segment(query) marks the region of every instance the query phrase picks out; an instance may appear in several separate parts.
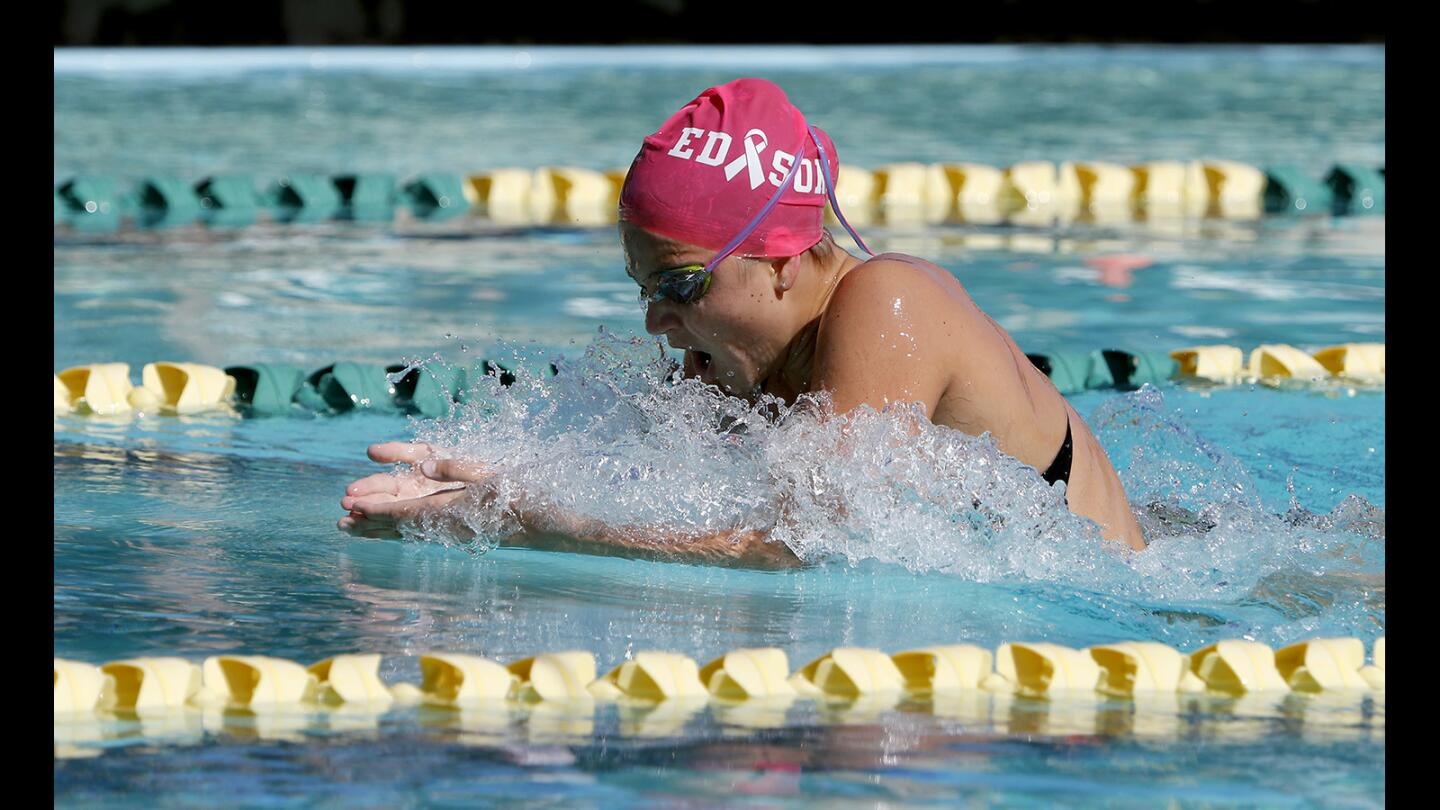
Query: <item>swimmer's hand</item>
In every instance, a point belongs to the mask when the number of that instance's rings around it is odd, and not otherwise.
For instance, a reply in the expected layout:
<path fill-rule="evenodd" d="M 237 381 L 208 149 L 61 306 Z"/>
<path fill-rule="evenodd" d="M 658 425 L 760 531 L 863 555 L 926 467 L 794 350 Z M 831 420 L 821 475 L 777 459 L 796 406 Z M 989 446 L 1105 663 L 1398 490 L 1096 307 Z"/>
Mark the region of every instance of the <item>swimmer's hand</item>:
<path fill-rule="evenodd" d="M 349 513 L 337 523 L 338 529 L 357 536 L 388 539 L 401 537 L 400 527 L 427 514 L 437 514 L 450 503 L 465 496 L 466 485 L 484 481 L 490 476 L 483 466 L 452 459 L 436 458 L 436 449 L 425 443 L 388 442 L 369 446 L 367 454 L 372 461 L 383 464 L 405 463 L 412 465 L 410 470 L 394 473 L 379 473 L 351 482 L 340 504 Z M 468 538 L 472 533 L 459 519 L 451 518 L 448 533 L 458 538 Z"/>

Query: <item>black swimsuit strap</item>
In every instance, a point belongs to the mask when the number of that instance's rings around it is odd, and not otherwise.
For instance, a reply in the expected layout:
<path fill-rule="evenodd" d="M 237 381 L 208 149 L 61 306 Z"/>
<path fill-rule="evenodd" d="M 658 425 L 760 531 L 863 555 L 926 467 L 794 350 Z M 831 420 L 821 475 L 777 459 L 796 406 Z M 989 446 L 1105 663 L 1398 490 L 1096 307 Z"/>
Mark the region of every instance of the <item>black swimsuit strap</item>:
<path fill-rule="evenodd" d="M 1043 474 L 1043 478 L 1052 486 L 1058 481 L 1068 481 L 1071 471 L 1073 442 L 1070 424 L 1067 412 L 1067 426 L 1065 438 L 1051 465 Z"/>

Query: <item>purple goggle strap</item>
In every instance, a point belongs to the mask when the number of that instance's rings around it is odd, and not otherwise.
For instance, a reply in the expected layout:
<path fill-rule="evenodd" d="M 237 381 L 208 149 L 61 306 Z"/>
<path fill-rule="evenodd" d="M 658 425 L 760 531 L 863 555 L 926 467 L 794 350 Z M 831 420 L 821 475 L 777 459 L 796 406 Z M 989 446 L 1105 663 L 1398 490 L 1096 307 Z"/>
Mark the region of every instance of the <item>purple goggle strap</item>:
<path fill-rule="evenodd" d="M 758 226 L 780 201 L 785 191 L 789 188 L 803 157 L 803 141 L 801 147 L 795 151 L 795 159 L 777 191 L 767 203 L 745 227 L 741 232 L 716 254 L 704 268 L 703 272 L 710 272 L 725 258 L 731 254 Z M 850 235 L 867 254 L 874 255 L 844 217 L 840 210 L 834 194 L 833 183 L 827 182 L 831 174 L 827 153 L 813 127 L 808 127 L 809 133 L 817 147 L 822 165 L 828 198 L 837 217 Z"/>
<path fill-rule="evenodd" d="M 827 182 L 831 174 L 827 153 L 818 135 L 812 126 L 808 128 L 812 138 L 817 147 L 823 170 L 823 177 L 827 179 L 826 188 L 828 198 L 835 215 L 860 248 L 870 255 L 874 254 L 850 225 L 844 216 L 836 199 L 834 189 L 835 183 Z M 838 182 L 838 173 L 835 180 Z"/>

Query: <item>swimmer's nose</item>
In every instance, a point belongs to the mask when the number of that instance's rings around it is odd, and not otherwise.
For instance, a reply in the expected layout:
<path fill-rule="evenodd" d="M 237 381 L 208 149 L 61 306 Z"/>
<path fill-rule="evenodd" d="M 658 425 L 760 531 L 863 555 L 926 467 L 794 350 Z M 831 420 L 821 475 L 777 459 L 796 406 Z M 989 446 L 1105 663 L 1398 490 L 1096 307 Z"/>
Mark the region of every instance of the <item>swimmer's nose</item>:
<path fill-rule="evenodd" d="M 648 333 L 652 335 L 661 335 L 679 326 L 679 319 L 674 310 L 674 303 L 665 300 L 649 304 L 645 317 L 645 326 Z"/>

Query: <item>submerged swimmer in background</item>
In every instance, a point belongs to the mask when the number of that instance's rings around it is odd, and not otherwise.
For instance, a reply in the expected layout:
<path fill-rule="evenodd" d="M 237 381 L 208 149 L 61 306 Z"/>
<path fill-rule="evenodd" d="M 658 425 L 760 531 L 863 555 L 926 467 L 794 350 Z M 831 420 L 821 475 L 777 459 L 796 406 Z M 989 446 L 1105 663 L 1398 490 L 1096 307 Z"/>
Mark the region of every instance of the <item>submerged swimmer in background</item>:
<path fill-rule="evenodd" d="M 953 274 L 929 262 L 897 253 L 860 258 L 837 246 L 822 224 L 826 200 L 862 249 L 869 250 L 845 221 L 833 194 L 839 163 L 833 143 L 821 129 L 809 125 L 779 87 L 762 79 L 739 79 L 703 92 L 645 140 L 625 179 L 620 199 L 620 233 L 628 273 L 641 288 L 648 332 L 685 351 L 683 373 L 740 397 L 771 395 L 790 403 L 804 393 L 826 392 L 839 415 L 863 405 L 879 411 L 909 403 L 919 404 L 932 422 L 977 436 L 989 432 L 999 449 L 1036 470 L 1050 485 L 1063 481 L 1070 511 L 1098 523 L 1102 536 L 1140 551 L 1146 544 L 1118 476 L 1090 428 L 1000 326 L 979 309 Z M 523 530 L 500 544 L 765 566 L 797 563 L 792 550 L 755 529 L 666 535 L 663 530 L 608 525 L 517 497 L 509 506 Z M 397 536 L 399 527 L 437 514 L 491 477 L 487 469 L 421 443 L 390 442 L 369 448 L 375 462 L 413 464 L 409 472 L 376 474 L 350 484 L 340 505 L 350 513 L 338 523 L 344 531 L 366 536 Z"/>

